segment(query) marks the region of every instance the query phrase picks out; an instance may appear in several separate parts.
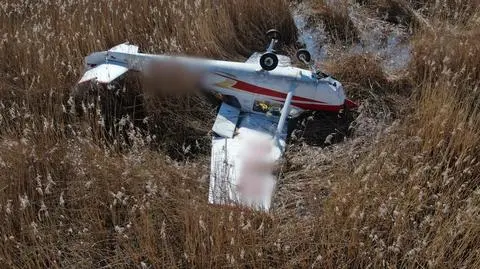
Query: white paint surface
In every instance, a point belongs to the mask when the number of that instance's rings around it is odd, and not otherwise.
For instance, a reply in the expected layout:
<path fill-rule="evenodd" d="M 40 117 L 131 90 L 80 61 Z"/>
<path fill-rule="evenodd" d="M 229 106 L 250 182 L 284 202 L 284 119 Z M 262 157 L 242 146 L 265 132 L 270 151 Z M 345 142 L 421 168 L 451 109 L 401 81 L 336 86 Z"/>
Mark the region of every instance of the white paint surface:
<path fill-rule="evenodd" d="M 284 151 L 287 132 L 286 126 L 276 141 L 274 137 L 278 122 L 278 117 L 270 117 L 262 114 L 242 113 L 240 119 L 236 135 L 232 138 L 214 137 L 212 141 L 211 170 L 210 177 L 209 203 L 215 204 L 247 206 L 258 210 L 269 211 L 277 179 L 273 172 Z"/>

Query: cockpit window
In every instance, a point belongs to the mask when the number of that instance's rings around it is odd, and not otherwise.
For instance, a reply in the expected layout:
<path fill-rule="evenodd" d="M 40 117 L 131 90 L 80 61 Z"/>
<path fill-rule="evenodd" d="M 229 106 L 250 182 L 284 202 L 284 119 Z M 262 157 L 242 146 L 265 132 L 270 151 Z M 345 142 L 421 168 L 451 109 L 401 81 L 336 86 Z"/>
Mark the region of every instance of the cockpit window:
<path fill-rule="evenodd" d="M 255 99 L 253 106 L 253 111 L 267 114 L 271 114 L 275 116 L 280 116 L 283 105 L 282 103 L 268 101 L 266 100 Z"/>
<path fill-rule="evenodd" d="M 283 108 L 283 103 L 260 99 L 256 99 L 253 104 L 253 108 L 252 110 L 256 112 L 265 114 L 268 116 L 280 117 L 281 116 L 281 112 Z M 303 110 L 294 106 L 290 106 L 290 111 L 289 116 L 292 117 L 296 117 L 300 115 L 303 111 Z"/>

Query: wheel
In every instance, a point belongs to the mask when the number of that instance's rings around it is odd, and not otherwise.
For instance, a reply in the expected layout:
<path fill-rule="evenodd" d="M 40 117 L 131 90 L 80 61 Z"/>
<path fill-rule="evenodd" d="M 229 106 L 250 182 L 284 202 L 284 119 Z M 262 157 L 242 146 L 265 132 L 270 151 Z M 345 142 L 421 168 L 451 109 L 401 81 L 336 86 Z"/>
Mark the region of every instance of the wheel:
<path fill-rule="evenodd" d="M 266 34 L 269 39 L 274 39 L 279 40 L 281 39 L 281 35 L 279 31 L 275 29 L 272 29 L 268 30 Z"/>
<path fill-rule="evenodd" d="M 297 51 L 296 55 L 298 60 L 304 62 L 309 63 L 311 60 L 311 55 L 309 51 L 305 49 L 301 49 Z"/>
<path fill-rule="evenodd" d="M 263 54 L 260 59 L 260 64 L 262 68 L 263 69 L 269 71 L 274 70 L 277 66 L 279 61 L 277 55 L 273 53 L 269 52 L 268 52 L 264 54 Z"/>

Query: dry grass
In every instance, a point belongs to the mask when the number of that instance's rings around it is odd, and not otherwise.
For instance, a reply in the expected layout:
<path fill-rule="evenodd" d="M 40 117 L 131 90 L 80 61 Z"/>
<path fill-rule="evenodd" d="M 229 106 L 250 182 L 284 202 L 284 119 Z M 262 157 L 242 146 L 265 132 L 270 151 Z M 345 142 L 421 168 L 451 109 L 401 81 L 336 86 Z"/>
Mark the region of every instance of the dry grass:
<path fill-rule="evenodd" d="M 374 54 L 348 54 L 340 55 L 336 58 L 325 63 L 324 65 L 328 73 L 332 74 L 336 78 L 341 81 L 349 97 L 353 100 L 357 100 L 360 104 L 364 104 L 362 112 L 371 115 L 381 113 L 387 117 L 396 117 L 410 108 L 405 107 L 406 98 L 409 97 L 412 91 L 412 79 L 407 76 L 401 76 L 389 77 L 383 70 L 380 60 Z"/>
<path fill-rule="evenodd" d="M 388 81 L 379 61 L 374 55 L 368 54 L 347 54 L 325 64 L 327 71 L 342 82 L 348 92 L 349 96 L 353 95 L 356 99 L 365 98 L 368 93 L 361 93 L 361 91 L 365 89 L 378 92 L 379 91 L 388 91 Z"/>
<path fill-rule="evenodd" d="M 480 2 L 476 0 L 443 0 L 439 1 L 427 0 L 423 1 L 405 0 L 356 0 L 361 4 L 375 11 L 378 16 L 387 21 L 396 24 L 402 24 L 408 26 L 412 26 L 416 28 L 422 28 L 426 26 L 430 26 L 431 23 L 448 22 L 459 25 L 466 26 L 472 23 L 472 20 L 478 20 L 478 12 L 480 8 Z M 429 19 L 427 21 L 425 17 Z"/>
<path fill-rule="evenodd" d="M 480 79 L 480 71 L 477 67 L 480 60 L 480 46 L 477 41 L 480 37 L 480 33 L 477 28 L 467 29 L 448 25 L 439 27 L 436 32 L 427 31 L 419 33 L 412 43 L 414 47 L 414 57 L 411 63 L 412 74 L 417 82 L 425 84 L 434 84 L 446 79 L 456 83 L 460 82 L 464 85 L 476 85 Z M 471 94 L 460 87 L 451 90 L 463 96 Z"/>
<path fill-rule="evenodd" d="M 479 47 L 474 42 L 479 30 L 469 30 L 460 25 L 444 24 L 437 29 L 437 34 L 420 32 L 414 37 L 413 48 L 414 52 L 410 72 L 413 76 L 415 93 L 412 114 L 405 116 L 388 128 L 376 133 L 368 150 L 343 149 L 347 157 L 338 157 L 342 162 L 332 162 L 327 152 L 303 152 L 297 165 L 308 160 L 319 160 L 320 169 L 308 165 L 300 167 L 308 172 L 295 175 L 305 186 L 305 188 L 319 194 L 327 194 L 326 198 L 318 195 L 323 204 L 319 210 L 317 203 L 307 202 L 310 212 L 322 211 L 308 227 L 309 233 L 304 242 L 320 242 L 315 246 L 321 258 L 315 260 L 323 267 L 333 268 L 337 267 L 438 268 L 476 268 L 480 266 L 480 254 L 475 246 L 480 242 L 478 222 L 480 218 L 479 180 L 480 164 L 478 158 L 480 151 L 480 120 L 478 63 Z M 313 182 L 318 177 L 327 177 L 328 182 Z M 348 146 L 356 146 L 355 140 Z M 377 72 L 371 72 L 374 78 Z"/>
<path fill-rule="evenodd" d="M 143 112 L 160 129 L 170 128 L 165 137 L 155 138 L 148 120 L 146 129 L 122 116 L 131 115 L 132 99 L 146 97 L 135 76 L 124 82 L 129 91 L 109 100 L 126 110 L 112 119 L 116 135 L 104 131 L 101 103 L 92 95 L 76 109 L 84 113 L 80 120 L 67 103 L 71 87 L 79 76 L 82 57 L 91 51 L 108 48 L 127 39 L 152 52 L 164 51 L 240 59 L 254 49 L 261 49 L 265 41 L 251 38 L 274 26 L 290 34 L 286 39 L 293 42 L 295 31 L 286 5 L 281 1 L 204 1 L 193 4 L 188 1 L 154 1 L 123 2 L 82 1 L 70 4 L 65 1 L 24 2 L 10 1 L 0 4 L 1 37 L 0 46 L 0 226 L 0 265 L 13 268 L 169 267 L 196 268 L 242 267 L 255 268 L 378 268 L 479 268 L 480 216 L 480 119 L 478 22 L 474 11 L 466 20 L 475 24 L 468 26 L 432 12 L 432 30 L 419 31 L 413 38 L 413 54 L 409 74 L 414 86 L 409 110 L 386 128 L 379 126 L 376 132 L 324 149 L 307 147 L 296 153 L 292 151 L 277 195 L 275 213 L 264 214 L 237 208 L 212 207 L 206 204 L 207 192 L 208 157 L 202 155 L 193 162 L 173 162 L 166 152 L 152 149 L 153 144 L 166 143 L 188 130 L 171 117 L 177 112 L 191 119 L 189 130 L 204 130 L 209 113 L 193 117 L 210 106 L 194 97 L 170 103 L 161 98 L 152 101 Z M 384 93 L 385 98 L 400 92 L 385 75 L 371 56 L 347 56 L 330 69 L 343 80 L 351 93 L 368 100 L 368 93 Z M 151 107 L 159 107 L 158 102 L 166 109 L 151 112 Z M 180 150 L 186 154 L 191 150 L 187 144 Z M 206 136 L 200 133 L 193 141 Z"/>
<path fill-rule="evenodd" d="M 268 218 L 258 214 L 231 210 L 206 206 L 208 165 L 201 155 L 194 163 L 183 164 L 175 162 L 156 150 L 157 143 L 171 156 L 189 156 L 208 147 L 210 123 L 215 109 L 201 96 L 182 95 L 153 97 L 144 91 L 142 80 L 133 74 L 116 86 L 104 89 L 83 89 L 80 100 L 68 100 L 71 89 L 80 75 L 83 57 L 93 51 L 106 49 L 127 40 L 140 46 L 143 51 L 200 55 L 218 58 L 242 59 L 253 51 L 265 49 L 264 32 L 272 27 L 281 30 L 286 44 L 296 41 L 296 30 L 286 4 L 282 1 L 187 1 L 75 1 L 8 1 L 0 5 L 0 27 L 2 34 L 0 45 L 0 126 L 0 198 L 1 230 L 0 265 L 19 268 L 54 267 L 141 267 L 148 266 L 215 267 L 232 263 L 225 255 L 232 238 L 243 246 L 261 243 L 261 237 L 240 229 L 250 220 Z M 248 258 L 255 255 L 255 248 L 246 248 L 243 254 L 252 265 L 260 260 Z M 220 219 L 225 218 L 232 226 L 225 235 Z M 231 253 L 239 260 L 240 248 Z M 210 238 L 210 228 L 216 235 Z"/>
<path fill-rule="evenodd" d="M 357 1 L 365 5 L 370 8 L 374 9 L 378 16 L 379 16 L 386 21 L 397 24 L 410 25 L 414 24 L 417 18 L 414 10 L 411 5 L 413 1 L 399 0 L 362 0 L 364 1 Z"/>
<path fill-rule="evenodd" d="M 281 0 L 271 4 L 276 7 L 273 11 L 263 2 L 224 1 L 220 2 L 204 0 L 194 4 L 183 1 L 156 1 L 153 7 L 151 0 L 127 3 L 122 1 L 98 2 L 84 1 L 77 3 L 50 1 L 42 3 L 23 1 L 8 1 L 2 5 L 1 19 L 4 23 L 0 26 L 3 33 L 0 54 L 2 61 L 2 84 L 0 91 L 4 104 L 10 106 L 24 102 L 33 115 L 41 114 L 58 124 L 64 124 L 66 116 L 59 104 L 66 103 L 73 85 L 80 75 L 83 57 L 93 51 L 103 50 L 126 41 L 139 45 L 143 51 L 198 55 L 220 58 L 241 59 L 255 50 L 263 50 L 266 43 L 264 32 L 275 27 L 282 31 L 287 45 L 296 40 L 296 30 L 286 5 Z M 190 119 L 191 126 L 182 122 L 183 130 L 174 135 L 175 141 L 162 139 L 165 132 L 155 132 L 156 144 L 160 144 L 170 151 L 183 144 L 187 147 L 206 135 L 214 108 L 203 109 L 209 105 L 204 98 L 196 96 L 183 96 L 171 109 L 150 109 L 150 114 L 144 115 L 142 106 L 158 105 L 160 101 L 149 99 L 143 105 L 133 101 L 143 101 L 143 88 L 134 80 L 125 82 L 136 87 L 127 87 L 127 93 L 121 93 L 125 90 L 123 84 L 108 92 L 107 96 L 117 96 L 114 100 L 107 98 L 95 99 L 99 94 L 96 88 L 87 95 L 81 95 L 82 101 L 87 104 L 76 108 L 77 112 L 85 109 L 96 114 L 95 110 L 115 110 L 105 114 L 112 118 L 102 119 L 98 115 L 91 118 L 90 127 L 99 138 L 118 134 L 118 122 L 127 115 L 131 122 L 138 123 L 146 116 L 161 122 L 172 123 L 171 116 L 176 115 L 182 119 Z M 0 132 L 21 135 L 26 122 L 18 118 Z M 106 135 L 99 130 L 97 121 L 103 121 L 109 129 Z M 133 104 L 137 106 L 140 119 L 131 113 Z M 41 126 L 42 122 L 36 122 L 35 127 Z M 48 100 L 41 103 L 35 100 Z M 152 125 L 150 129 L 159 129 Z"/>
<path fill-rule="evenodd" d="M 307 232 L 304 240 L 289 239 L 303 246 L 316 241 L 314 252 L 303 251 L 296 258 L 309 260 L 322 268 L 380 267 L 395 268 L 477 268 L 480 264 L 480 254 L 475 246 L 479 243 L 480 197 L 478 186 L 480 182 L 480 163 L 478 159 L 480 151 L 480 116 L 478 63 L 475 59 L 480 52 L 478 45 L 469 42 L 479 31 L 462 30 L 463 42 L 458 42 L 459 27 L 451 32 L 447 25 L 437 31 L 442 34 L 442 42 L 438 42 L 431 36 L 420 33 L 414 37 L 414 55 L 410 71 L 414 76 L 416 98 L 412 101 L 413 109 L 410 115 L 405 115 L 390 126 L 374 134 L 370 145 L 355 139 L 345 147 L 337 145 L 341 151 L 319 150 L 304 149 L 300 154 L 292 153 L 289 170 L 285 176 L 287 186 L 296 182 L 295 188 L 301 188 L 309 193 L 301 199 L 289 196 L 293 203 L 300 204 L 303 212 L 293 211 L 300 215 L 313 214 L 310 222 L 301 222 Z M 447 55 L 452 57 L 453 61 L 444 61 Z M 295 189 L 291 187 L 285 192 Z"/>
<path fill-rule="evenodd" d="M 448 0 L 434 1 L 431 0 L 427 1 L 411 1 L 413 6 L 420 9 L 420 11 L 430 18 L 434 23 L 449 22 L 453 24 L 459 25 L 468 27 L 475 24 L 476 20 L 478 24 L 478 16 L 480 8 L 480 2 L 477 0 Z"/>
<path fill-rule="evenodd" d="M 313 14 L 311 20 L 314 22 L 321 21 L 325 27 L 325 31 L 328 33 L 332 40 L 343 43 L 349 44 L 354 43 L 358 41 L 358 31 L 351 19 L 349 15 L 348 7 L 349 6 L 347 1 L 330 2 L 330 1 L 319 0 L 321 1 L 312 1 L 312 9 Z"/>

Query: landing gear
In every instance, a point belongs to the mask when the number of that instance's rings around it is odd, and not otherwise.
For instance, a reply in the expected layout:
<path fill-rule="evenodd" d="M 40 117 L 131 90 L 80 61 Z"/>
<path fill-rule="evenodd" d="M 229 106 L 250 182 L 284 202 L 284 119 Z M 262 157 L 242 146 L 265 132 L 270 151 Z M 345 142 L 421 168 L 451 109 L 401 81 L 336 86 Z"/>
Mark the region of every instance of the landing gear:
<path fill-rule="evenodd" d="M 266 34 L 267 38 L 271 39 L 270 40 L 274 39 L 277 40 L 281 40 L 281 35 L 279 31 L 275 29 L 272 29 L 268 30 Z"/>
<path fill-rule="evenodd" d="M 271 52 L 266 52 L 268 53 L 263 54 L 260 59 L 260 64 L 263 70 L 270 71 L 275 69 L 278 65 L 279 61 L 277 55 Z"/>
<path fill-rule="evenodd" d="M 310 63 L 311 59 L 311 55 L 309 51 L 305 49 L 301 49 L 297 51 L 296 55 L 298 60 L 306 64 Z"/>
<path fill-rule="evenodd" d="M 317 69 L 309 51 L 305 49 L 299 49 L 296 54 L 298 60 L 306 65 L 310 67 L 310 69 L 315 76 L 320 79 L 320 78 L 324 78 L 329 76 Z"/>
<path fill-rule="evenodd" d="M 263 70 L 270 71 L 274 70 L 278 65 L 279 61 L 274 49 L 277 44 L 280 40 L 281 39 L 281 35 L 279 31 L 274 29 L 270 29 L 272 30 L 267 31 L 266 36 L 271 40 L 268 47 L 267 48 L 265 53 L 261 56 L 260 61 L 260 66 L 261 66 Z"/>

